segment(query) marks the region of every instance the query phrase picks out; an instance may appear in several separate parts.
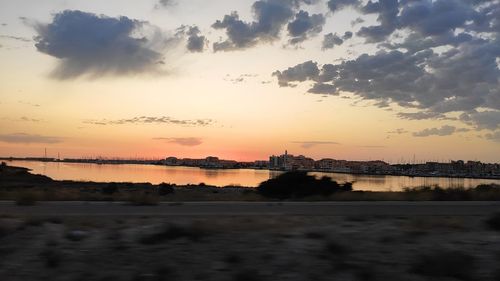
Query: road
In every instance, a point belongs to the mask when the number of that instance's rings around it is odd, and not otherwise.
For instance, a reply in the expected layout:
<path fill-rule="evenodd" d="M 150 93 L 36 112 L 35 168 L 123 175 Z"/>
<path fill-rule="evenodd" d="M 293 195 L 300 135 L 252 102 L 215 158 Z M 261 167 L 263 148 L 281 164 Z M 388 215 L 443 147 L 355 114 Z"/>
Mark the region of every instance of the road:
<path fill-rule="evenodd" d="M 18 206 L 12 201 L 0 201 L 0 214 L 7 215 L 52 216 L 187 216 L 237 216 L 254 215 L 258 216 L 277 215 L 322 216 L 408 216 L 477 216 L 500 212 L 500 202 L 271 202 L 202 202 L 162 203 L 156 206 L 132 206 L 122 202 L 40 202 L 34 206 Z"/>

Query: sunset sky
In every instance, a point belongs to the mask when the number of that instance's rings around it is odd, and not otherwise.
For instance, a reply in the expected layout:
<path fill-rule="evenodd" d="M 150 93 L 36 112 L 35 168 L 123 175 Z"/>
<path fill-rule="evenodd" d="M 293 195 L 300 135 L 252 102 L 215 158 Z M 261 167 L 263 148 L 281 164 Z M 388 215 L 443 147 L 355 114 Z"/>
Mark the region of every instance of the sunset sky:
<path fill-rule="evenodd" d="M 205 157 L 211 155 L 226 159 L 245 160 L 267 159 L 269 155 L 282 153 L 303 154 L 317 159 L 326 158 L 357 160 L 381 159 L 393 163 L 416 160 L 441 161 L 456 159 L 500 162 L 500 1 L 472 0 L 258 0 L 106 0 L 0 0 L 0 156 L 42 156 L 46 147 L 50 156 L 73 157 Z"/>

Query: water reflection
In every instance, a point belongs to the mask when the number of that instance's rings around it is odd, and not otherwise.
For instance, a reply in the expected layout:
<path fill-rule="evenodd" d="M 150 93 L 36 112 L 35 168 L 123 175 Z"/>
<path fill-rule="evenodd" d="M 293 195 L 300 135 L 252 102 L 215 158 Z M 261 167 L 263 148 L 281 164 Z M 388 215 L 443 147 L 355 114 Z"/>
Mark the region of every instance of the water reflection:
<path fill-rule="evenodd" d="M 211 169 L 204 169 L 189 167 L 173 167 L 146 165 L 107 165 L 71 163 L 16 161 L 10 161 L 9 165 L 26 167 L 32 169 L 34 173 L 46 175 L 57 180 L 67 180 L 109 182 L 150 182 L 156 184 L 163 182 L 175 183 L 180 185 L 204 183 L 210 185 L 222 186 L 233 185 L 255 187 L 261 182 L 278 175 L 282 172 L 277 171 L 242 169 L 221 170 Z M 426 185 L 438 185 L 444 188 L 455 187 L 474 187 L 480 184 L 496 183 L 500 185 L 500 180 L 454 178 L 389 176 L 356 175 L 333 173 L 324 173 L 314 172 L 317 177 L 328 176 L 341 183 L 346 182 L 353 182 L 353 188 L 357 190 L 380 191 L 398 191 L 406 187 L 414 187 Z"/>

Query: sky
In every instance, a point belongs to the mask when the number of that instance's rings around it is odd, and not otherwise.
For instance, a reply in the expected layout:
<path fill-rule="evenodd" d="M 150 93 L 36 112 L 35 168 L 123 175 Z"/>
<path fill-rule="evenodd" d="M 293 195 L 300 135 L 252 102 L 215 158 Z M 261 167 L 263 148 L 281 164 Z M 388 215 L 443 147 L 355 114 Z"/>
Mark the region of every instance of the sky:
<path fill-rule="evenodd" d="M 36 0 L 0 0 L 0 156 L 43 156 L 46 148 L 49 157 L 83 157 L 162 158 L 168 156 L 202 158 L 210 155 L 243 161 L 264 160 L 274 153 L 302 154 L 316 159 L 383 160 L 392 163 L 419 161 L 479 160 L 485 162 L 500 162 L 500 1 L 472 0 L 213 0 Z"/>

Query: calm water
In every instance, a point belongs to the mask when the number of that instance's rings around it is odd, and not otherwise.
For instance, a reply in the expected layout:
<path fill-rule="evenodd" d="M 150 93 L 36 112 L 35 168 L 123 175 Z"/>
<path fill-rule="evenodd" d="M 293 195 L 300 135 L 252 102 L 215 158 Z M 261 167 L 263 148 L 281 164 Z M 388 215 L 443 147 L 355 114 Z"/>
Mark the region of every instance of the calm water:
<path fill-rule="evenodd" d="M 148 165 L 124 165 L 65 163 L 26 161 L 10 161 L 9 165 L 24 167 L 32 169 L 33 173 L 46 175 L 57 180 L 75 180 L 103 182 L 150 182 L 154 184 L 165 182 L 180 184 L 197 184 L 202 182 L 210 185 L 223 186 L 229 185 L 256 186 L 261 182 L 281 173 L 276 171 L 243 169 L 217 170 L 211 170 L 188 167 L 175 167 Z M 426 185 L 439 185 L 444 188 L 455 187 L 474 187 L 480 184 L 496 183 L 500 185 L 500 180 L 427 177 L 385 176 L 359 175 L 332 173 L 311 173 L 318 176 L 327 175 L 339 182 L 354 182 L 353 187 L 356 190 L 385 191 L 398 191 L 405 187 L 414 187 Z"/>

